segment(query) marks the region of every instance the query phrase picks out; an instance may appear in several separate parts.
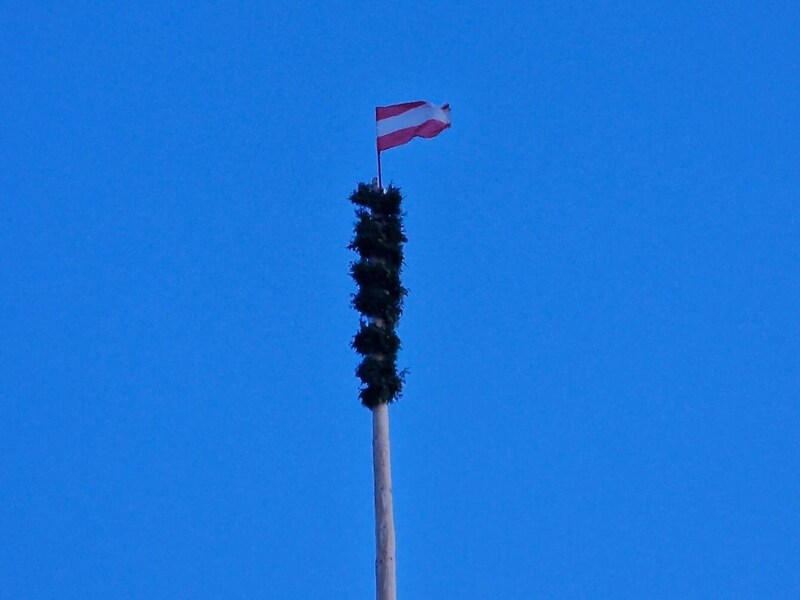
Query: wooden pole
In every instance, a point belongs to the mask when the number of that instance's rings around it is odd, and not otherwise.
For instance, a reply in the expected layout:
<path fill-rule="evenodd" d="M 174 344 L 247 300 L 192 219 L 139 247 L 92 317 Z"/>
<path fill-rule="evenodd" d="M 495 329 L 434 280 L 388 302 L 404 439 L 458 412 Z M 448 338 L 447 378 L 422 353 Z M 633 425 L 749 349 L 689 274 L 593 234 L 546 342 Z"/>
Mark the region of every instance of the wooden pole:
<path fill-rule="evenodd" d="M 379 404 L 372 409 L 373 425 L 373 451 L 376 551 L 376 600 L 396 600 L 396 556 L 391 473 L 388 404 Z"/>
<path fill-rule="evenodd" d="M 358 198 L 366 192 L 361 184 L 350 200 L 362 207 L 357 212 L 356 236 L 350 246 L 359 252 L 360 260 L 351 267 L 351 274 L 359 285 L 359 293 L 353 298 L 353 305 L 369 321 L 368 325 L 363 322 L 352 343 L 354 349 L 365 357 L 356 372 L 364 386 L 359 393 L 362 403 L 372 411 L 374 496 L 376 552 L 375 564 L 377 600 L 396 600 L 396 557 L 390 448 L 388 404 L 398 395 L 402 385 L 402 376 L 397 374 L 395 362 L 399 341 L 394 331 L 394 325 L 399 315 L 405 290 L 399 284 L 399 273 L 402 261 L 402 247 L 404 240 L 401 217 L 393 203 L 403 198 L 394 198 L 389 203 L 380 182 L 380 151 L 378 150 L 379 177 L 373 179 L 368 198 Z M 372 238 L 379 242 L 388 231 L 389 239 L 395 239 L 396 248 L 364 244 Z M 397 289 L 385 289 L 379 282 L 381 276 L 387 274 Z M 362 276 L 366 273 L 378 274 L 378 282 L 372 282 Z M 374 295 L 383 298 L 385 302 L 364 302 L 364 294 L 369 301 Z M 363 248 L 375 248 L 374 254 L 368 254 Z M 391 214 L 381 212 L 388 209 Z"/>

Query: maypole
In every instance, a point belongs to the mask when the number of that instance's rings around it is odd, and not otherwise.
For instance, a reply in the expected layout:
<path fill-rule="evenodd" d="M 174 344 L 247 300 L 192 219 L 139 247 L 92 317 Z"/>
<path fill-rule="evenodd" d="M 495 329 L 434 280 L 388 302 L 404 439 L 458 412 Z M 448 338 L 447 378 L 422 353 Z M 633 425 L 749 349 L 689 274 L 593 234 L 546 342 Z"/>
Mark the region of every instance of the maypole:
<path fill-rule="evenodd" d="M 362 183 L 351 196 L 351 202 L 356 205 L 356 220 L 354 237 L 349 247 L 358 253 L 359 259 L 351 264 L 351 274 L 359 288 L 351 303 L 362 315 L 360 327 L 352 342 L 352 347 L 364 357 L 356 372 L 363 385 L 359 393 L 361 403 L 372 411 L 373 433 L 373 453 L 376 553 L 376 600 L 396 600 L 396 559 L 391 472 L 388 405 L 402 393 L 403 373 L 397 371 L 397 354 L 400 342 L 395 330 L 401 314 L 403 299 L 407 293 L 400 280 L 403 258 L 403 246 L 406 240 L 403 228 L 401 208 L 402 196 L 397 188 L 382 189 L 376 184 L 369 186 Z"/>
<path fill-rule="evenodd" d="M 404 373 L 397 370 L 397 355 L 400 345 L 396 330 L 407 291 L 400 282 L 404 245 L 407 241 L 403 226 L 402 199 L 399 189 L 391 185 L 387 188 L 382 187 L 381 152 L 406 143 L 415 137 L 432 138 L 450 126 L 450 105 L 437 106 L 428 102 L 418 101 L 376 108 L 378 176 L 370 185 L 361 182 L 349 198 L 356 207 L 355 235 L 348 247 L 360 256 L 351 266 L 350 272 L 359 289 L 352 299 L 352 305 L 361 315 L 360 327 L 352 341 L 352 346 L 363 358 L 355 373 L 361 381 L 360 400 L 372 412 L 375 525 L 376 549 L 376 600 L 396 600 L 396 554 L 391 471 L 388 405 L 401 395 Z"/>

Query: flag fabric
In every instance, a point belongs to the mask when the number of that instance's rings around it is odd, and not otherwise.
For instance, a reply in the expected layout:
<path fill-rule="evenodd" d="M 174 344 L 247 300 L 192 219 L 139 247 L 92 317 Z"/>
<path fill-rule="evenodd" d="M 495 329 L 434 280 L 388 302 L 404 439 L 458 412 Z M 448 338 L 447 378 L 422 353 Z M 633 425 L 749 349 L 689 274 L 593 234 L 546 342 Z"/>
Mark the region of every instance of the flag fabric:
<path fill-rule="evenodd" d="M 440 107 L 429 102 L 421 101 L 412 102 L 376 108 L 377 144 L 378 152 L 407 143 L 415 137 L 432 138 L 451 126 L 450 106 L 446 104 Z"/>

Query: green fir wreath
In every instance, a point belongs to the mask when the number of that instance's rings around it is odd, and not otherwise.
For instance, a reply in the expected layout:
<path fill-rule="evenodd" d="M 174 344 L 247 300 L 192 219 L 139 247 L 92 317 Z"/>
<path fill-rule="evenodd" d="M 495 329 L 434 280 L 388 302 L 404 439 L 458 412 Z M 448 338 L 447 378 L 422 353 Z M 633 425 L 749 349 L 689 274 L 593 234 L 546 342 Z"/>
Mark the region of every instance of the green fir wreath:
<path fill-rule="evenodd" d="M 354 350 L 364 357 L 355 372 L 362 384 L 359 394 L 362 404 L 370 408 L 396 400 L 402 392 L 404 373 L 397 370 L 397 356 L 401 343 L 395 331 L 402 312 L 403 300 L 408 293 L 399 280 L 403 264 L 403 246 L 407 240 L 403 230 L 402 196 L 398 188 L 391 186 L 385 190 L 361 182 L 349 199 L 357 207 L 353 239 L 348 247 L 360 256 L 351 264 L 350 273 L 358 288 L 352 299 L 352 305 L 362 316 L 360 327 L 351 344 Z"/>

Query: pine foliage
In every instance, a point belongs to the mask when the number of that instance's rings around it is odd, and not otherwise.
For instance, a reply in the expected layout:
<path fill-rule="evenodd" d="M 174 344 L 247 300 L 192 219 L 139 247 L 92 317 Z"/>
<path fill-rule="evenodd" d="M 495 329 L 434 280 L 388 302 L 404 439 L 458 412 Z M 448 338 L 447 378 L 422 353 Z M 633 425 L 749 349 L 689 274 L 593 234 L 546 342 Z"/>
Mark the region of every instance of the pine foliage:
<path fill-rule="evenodd" d="M 397 358 L 400 342 L 395 330 L 402 312 L 403 300 L 407 293 L 400 280 L 403 261 L 403 245 L 407 240 L 403 230 L 402 197 L 398 188 L 391 186 L 386 191 L 360 183 L 349 199 L 356 207 L 355 235 L 348 247 L 360 256 L 351 266 L 350 273 L 359 289 L 352 297 L 352 305 L 362 316 L 361 326 L 352 341 L 352 346 L 364 359 L 355 371 L 362 384 L 359 394 L 362 404 L 370 408 L 396 400 L 402 392 L 404 372 L 397 371 Z"/>

